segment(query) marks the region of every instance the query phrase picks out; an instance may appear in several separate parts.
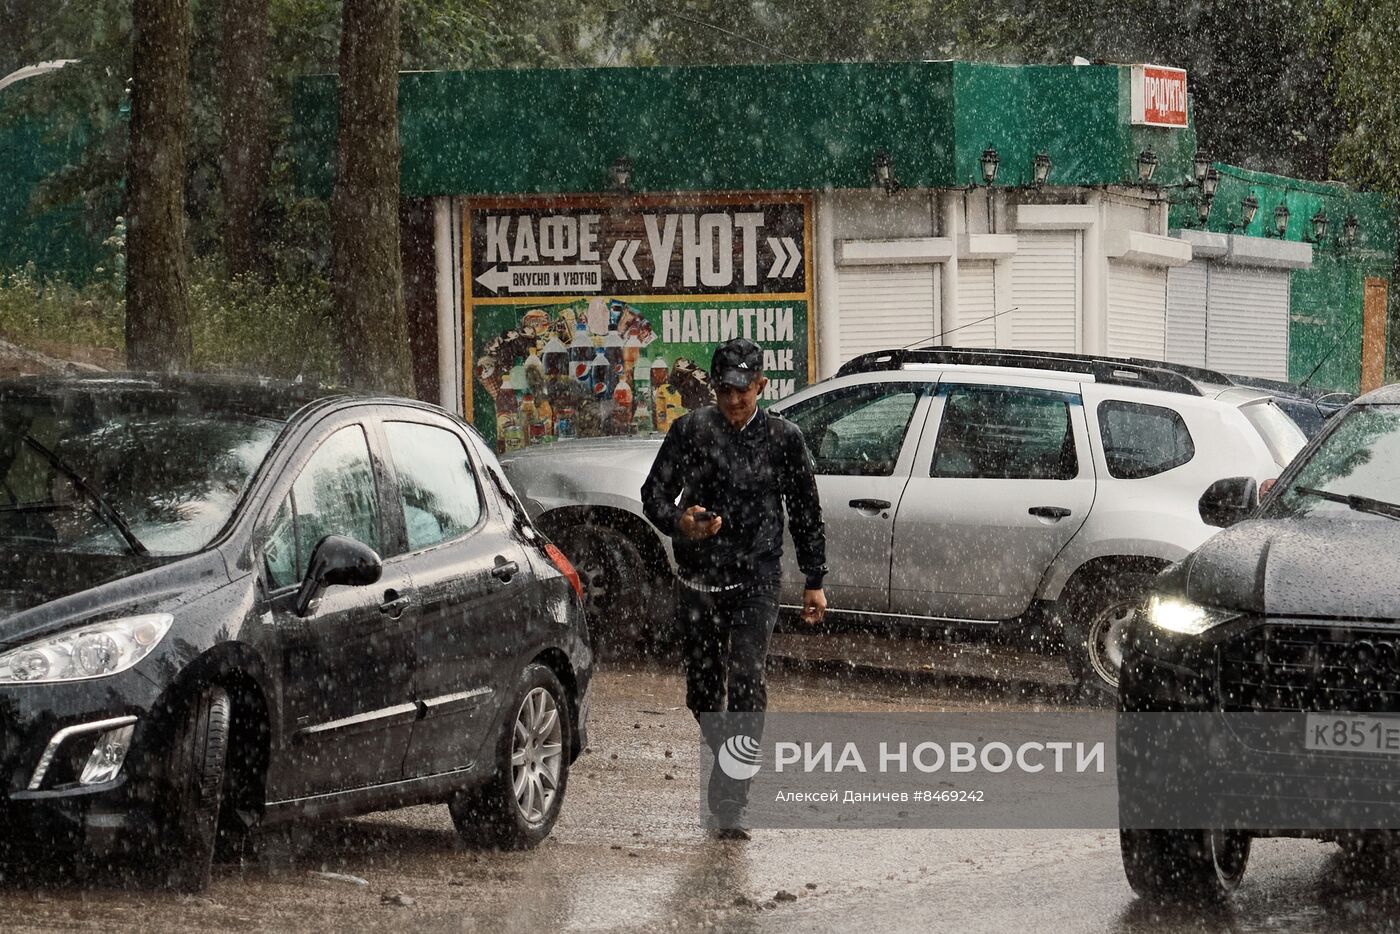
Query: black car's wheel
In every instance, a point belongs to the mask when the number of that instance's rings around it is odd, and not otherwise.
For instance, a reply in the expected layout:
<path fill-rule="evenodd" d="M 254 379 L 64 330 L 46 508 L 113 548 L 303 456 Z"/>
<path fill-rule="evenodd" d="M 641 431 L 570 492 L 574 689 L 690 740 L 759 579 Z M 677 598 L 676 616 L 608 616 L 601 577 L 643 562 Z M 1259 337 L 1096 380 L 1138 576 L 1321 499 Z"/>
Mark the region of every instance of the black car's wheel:
<path fill-rule="evenodd" d="M 1251 847 L 1251 836 L 1237 831 L 1121 830 L 1120 845 L 1125 875 L 1134 892 L 1143 897 L 1176 901 L 1214 900 L 1225 897 L 1238 886 L 1246 870 Z"/>
<path fill-rule="evenodd" d="M 459 793 L 448 805 L 458 833 L 469 843 L 507 849 L 526 849 L 536 846 L 548 836 L 561 809 L 567 786 L 573 725 L 565 693 L 555 673 L 544 665 L 532 664 L 526 668 L 506 714 L 497 747 L 494 774 L 481 786 Z"/>
<path fill-rule="evenodd" d="M 1123 656 L 1124 638 L 1128 628 L 1143 611 L 1145 598 L 1153 576 L 1145 573 L 1127 572 L 1108 577 L 1100 577 L 1070 584 L 1063 597 L 1062 626 L 1069 667 L 1083 694 L 1091 698 L 1116 697 Z"/>
<path fill-rule="evenodd" d="M 636 544 L 620 531 L 607 526 L 584 524 L 560 532 L 557 537 L 559 545 L 580 576 L 584 591 L 584 609 L 594 649 L 605 656 L 637 651 L 650 652 L 663 647 L 668 620 L 660 607 L 663 583 L 652 573 Z"/>
<path fill-rule="evenodd" d="M 223 688 L 208 688 L 191 700 L 181 713 L 162 771 L 161 782 L 163 797 L 156 805 L 161 809 L 157 841 L 158 863 L 166 885 L 179 891 L 190 892 L 202 890 L 210 881 L 221 804 L 223 797 L 231 717 L 231 701 Z"/>

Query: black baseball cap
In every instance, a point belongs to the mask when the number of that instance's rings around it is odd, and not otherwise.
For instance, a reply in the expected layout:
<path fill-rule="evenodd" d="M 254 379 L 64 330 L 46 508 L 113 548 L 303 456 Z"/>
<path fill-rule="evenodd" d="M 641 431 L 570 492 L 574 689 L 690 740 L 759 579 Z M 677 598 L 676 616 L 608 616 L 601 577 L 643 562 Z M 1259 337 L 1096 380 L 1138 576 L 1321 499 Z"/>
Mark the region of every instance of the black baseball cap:
<path fill-rule="evenodd" d="M 746 389 L 758 378 L 762 375 L 763 353 L 762 348 L 754 342 L 746 338 L 735 338 L 719 345 L 714 352 L 711 367 L 711 376 L 717 384 Z"/>

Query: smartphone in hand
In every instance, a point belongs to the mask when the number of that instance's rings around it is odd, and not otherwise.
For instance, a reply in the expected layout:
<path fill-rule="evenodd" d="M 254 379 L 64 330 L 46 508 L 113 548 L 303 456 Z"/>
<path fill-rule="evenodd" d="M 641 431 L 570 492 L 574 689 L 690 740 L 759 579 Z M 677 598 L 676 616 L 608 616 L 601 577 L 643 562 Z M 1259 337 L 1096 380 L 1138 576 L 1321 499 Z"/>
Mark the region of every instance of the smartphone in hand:
<path fill-rule="evenodd" d="M 707 524 L 719 518 L 718 514 L 712 512 L 707 510 L 701 510 L 691 515 L 694 521 Z"/>

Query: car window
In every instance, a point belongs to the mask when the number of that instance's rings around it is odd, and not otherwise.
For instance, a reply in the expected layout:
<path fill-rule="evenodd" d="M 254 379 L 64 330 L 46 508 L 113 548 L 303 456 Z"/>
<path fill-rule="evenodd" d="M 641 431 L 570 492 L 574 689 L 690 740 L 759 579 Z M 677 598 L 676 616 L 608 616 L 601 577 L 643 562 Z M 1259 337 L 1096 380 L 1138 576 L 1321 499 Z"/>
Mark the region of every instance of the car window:
<path fill-rule="evenodd" d="M 264 548 L 264 557 L 270 588 L 274 590 L 299 582 L 297 571 L 299 566 L 295 533 L 295 522 L 290 495 L 280 506 L 273 520 L 273 530 Z"/>
<path fill-rule="evenodd" d="M 362 426 L 354 425 L 339 429 L 322 443 L 302 470 L 294 484 L 289 504 L 285 501 L 277 512 L 264 554 L 271 586 L 275 588 L 304 579 L 312 551 L 325 536 L 334 534 L 353 538 L 377 551 L 381 550 L 378 500 L 367 440 Z M 290 575 L 287 568 L 292 551 L 296 554 Z"/>
<path fill-rule="evenodd" d="M 1120 479 L 1139 479 L 1153 476 L 1187 463 L 1195 456 L 1194 443 L 1186 423 L 1179 413 L 1167 407 L 1108 399 L 1099 404 L 1098 417 L 1105 458 L 1111 476 Z"/>
<path fill-rule="evenodd" d="M 1337 499 L 1354 496 L 1400 504 L 1400 405 L 1367 405 L 1350 409 L 1310 454 L 1284 489 L 1271 498 L 1267 514 L 1271 516 L 1296 517 L 1310 515 L 1344 515 L 1354 518 L 1374 518 L 1371 513 L 1355 510 L 1346 502 Z"/>
<path fill-rule="evenodd" d="M 1007 387 L 968 385 L 947 385 L 940 387 L 945 402 L 931 470 L 931 477 L 1003 479 L 1070 479 L 1078 475 L 1078 462 L 1070 419 L 1070 395 L 1059 392 Z"/>
<path fill-rule="evenodd" d="M 410 457 L 395 457 L 399 496 L 405 517 L 409 551 L 415 551 L 460 536 L 475 527 L 481 516 L 481 499 L 477 482 L 463 441 L 451 431 L 419 423 L 403 422 L 387 422 L 384 427 L 391 452 L 412 452 Z"/>
<path fill-rule="evenodd" d="M 173 556 L 193 553 L 207 546 L 228 524 L 243 493 L 283 427 L 281 423 L 222 410 L 201 411 L 193 404 L 184 412 L 165 399 L 109 398 L 95 394 L 72 399 L 38 396 L 0 399 L 0 542 L 73 553 L 110 554 L 129 550 L 128 541 L 97 507 L 98 498 L 151 556 Z"/>
<path fill-rule="evenodd" d="M 823 475 L 887 476 L 893 473 L 915 406 L 927 387 L 919 382 L 864 384 L 836 389 L 788 407 L 781 414 L 798 425 L 814 458 L 816 474 Z"/>

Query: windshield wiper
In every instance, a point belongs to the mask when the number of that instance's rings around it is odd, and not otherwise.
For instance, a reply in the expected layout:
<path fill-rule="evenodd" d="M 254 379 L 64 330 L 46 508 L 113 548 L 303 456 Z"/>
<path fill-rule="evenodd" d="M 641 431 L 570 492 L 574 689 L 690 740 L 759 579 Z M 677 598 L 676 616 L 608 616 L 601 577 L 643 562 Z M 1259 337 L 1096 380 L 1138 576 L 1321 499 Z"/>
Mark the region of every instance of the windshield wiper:
<path fill-rule="evenodd" d="M 147 550 L 120 515 L 80 474 L 45 446 L 30 435 L 26 434 L 22 441 L 41 456 L 55 469 L 67 476 L 81 492 L 91 500 L 100 516 L 116 531 L 133 554 L 143 556 L 148 554 Z"/>
<path fill-rule="evenodd" d="M 1344 504 L 1354 511 L 1379 515 L 1400 520 L 1400 505 L 1356 494 L 1341 494 L 1310 487 L 1301 486 L 1294 488 L 1297 492 Z"/>

